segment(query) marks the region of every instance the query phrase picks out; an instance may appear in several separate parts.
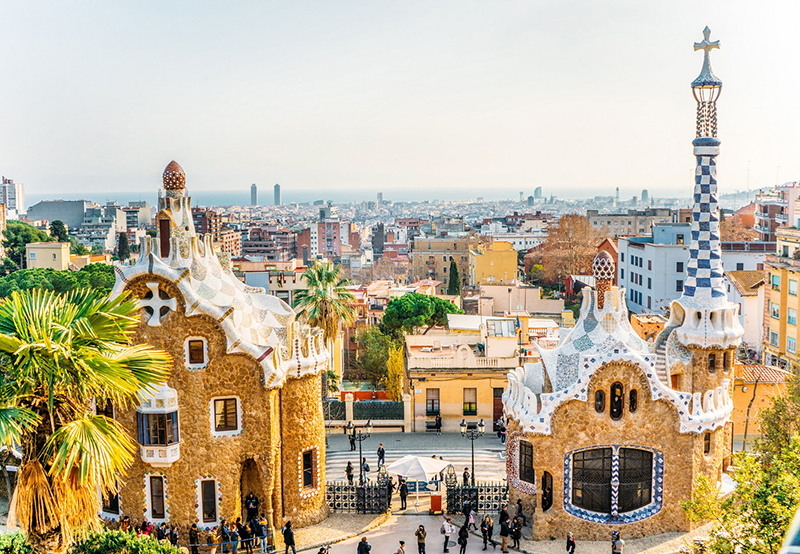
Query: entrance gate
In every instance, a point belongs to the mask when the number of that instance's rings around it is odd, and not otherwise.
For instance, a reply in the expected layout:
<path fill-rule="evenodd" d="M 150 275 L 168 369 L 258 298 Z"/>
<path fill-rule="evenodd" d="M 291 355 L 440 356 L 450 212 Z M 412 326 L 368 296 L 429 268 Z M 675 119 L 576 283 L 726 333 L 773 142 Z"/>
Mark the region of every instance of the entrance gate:
<path fill-rule="evenodd" d="M 503 505 L 508 502 L 508 488 L 506 482 L 502 481 L 476 482 L 475 486 L 458 484 L 458 478 L 453 467 L 450 466 L 445 475 L 445 483 L 447 490 L 447 511 L 452 514 L 463 513 L 465 505 L 468 501 L 474 511 L 478 513 L 498 513 Z"/>

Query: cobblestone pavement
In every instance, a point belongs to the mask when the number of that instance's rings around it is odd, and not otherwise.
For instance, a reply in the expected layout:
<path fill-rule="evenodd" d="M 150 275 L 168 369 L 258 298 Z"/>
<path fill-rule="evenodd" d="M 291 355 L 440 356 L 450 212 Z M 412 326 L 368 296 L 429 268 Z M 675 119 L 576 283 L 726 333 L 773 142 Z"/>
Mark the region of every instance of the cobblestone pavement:
<path fill-rule="evenodd" d="M 386 463 L 390 464 L 394 461 L 408 454 L 424 456 L 440 456 L 453 464 L 460 478 L 465 467 L 471 467 L 471 445 L 469 440 L 464 438 L 458 433 L 444 433 L 440 435 L 433 433 L 375 433 L 362 443 L 363 454 L 370 466 L 372 477 L 377 469 L 377 447 L 382 443 L 386 451 Z M 494 434 L 490 433 L 477 439 L 475 443 L 475 457 L 476 479 L 482 481 L 505 479 L 505 446 Z M 328 448 L 326 454 L 326 480 L 345 480 L 344 470 L 348 461 L 352 461 L 357 479 L 358 471 L 358 450 L 351 451 L 347 437 L 342 434 L 335 434 L 328 437 Z"/>
<path fill-rule="evenodd" d="M 389 517 L 385 514 L 343 514 L 337 513 L 331 515 L 326 519 L 318 524 L 303 528 L 295 529 L 295 540 L 297 550 L 316 549 L 322 544 L 330 544 L 338 542 L 359 534 L 366 529 L 370 529 L 381 524 Z M 282 552 L 282 537 L 278 547 Z"/>

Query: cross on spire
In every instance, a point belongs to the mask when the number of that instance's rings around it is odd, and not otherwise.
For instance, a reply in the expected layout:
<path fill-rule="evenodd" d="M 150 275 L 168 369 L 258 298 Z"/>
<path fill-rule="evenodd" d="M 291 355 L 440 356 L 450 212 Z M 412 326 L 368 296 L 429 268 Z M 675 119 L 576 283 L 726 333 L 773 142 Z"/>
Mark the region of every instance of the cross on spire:
<path fill-rule="evenodd" d="M 701 49 L 704 50 L 705 56 L 707 57 L 712 49 L 720 49 L 719 40 L 715 41 L 709 41 L 711 30 L 707 25 L 703 31 L 703 41 L 694 43 L 694 50 L 696 51 Z"/>

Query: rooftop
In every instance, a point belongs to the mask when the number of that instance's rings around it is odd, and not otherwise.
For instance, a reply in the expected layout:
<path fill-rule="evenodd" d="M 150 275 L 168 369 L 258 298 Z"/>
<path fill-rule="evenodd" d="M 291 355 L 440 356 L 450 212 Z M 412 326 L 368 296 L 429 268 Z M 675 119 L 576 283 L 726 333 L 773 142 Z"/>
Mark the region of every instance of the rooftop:
<path fill-rule="evenodd" d="M 762 270 L 743 270 L 741 271 L 732 271 L 726 272 L 727 277 L 736 288 L 741 296 L 757 296 L 758 287 L 765 283 L 765 272 Z"/>

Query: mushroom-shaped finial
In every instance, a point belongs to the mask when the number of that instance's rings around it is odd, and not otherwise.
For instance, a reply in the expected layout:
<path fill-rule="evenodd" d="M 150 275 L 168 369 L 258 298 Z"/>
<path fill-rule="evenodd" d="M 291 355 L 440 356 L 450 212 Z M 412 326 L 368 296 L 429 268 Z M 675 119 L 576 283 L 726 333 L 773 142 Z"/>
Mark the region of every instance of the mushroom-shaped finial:
<path fill-rule="evenodd" d="M 605 251 L 601 251 L 595 257 L 592 264 L 593 273 L 596 279 L 608 279 L 613 280 L 615 276 L 615 264 L 612 257 Z"/>

